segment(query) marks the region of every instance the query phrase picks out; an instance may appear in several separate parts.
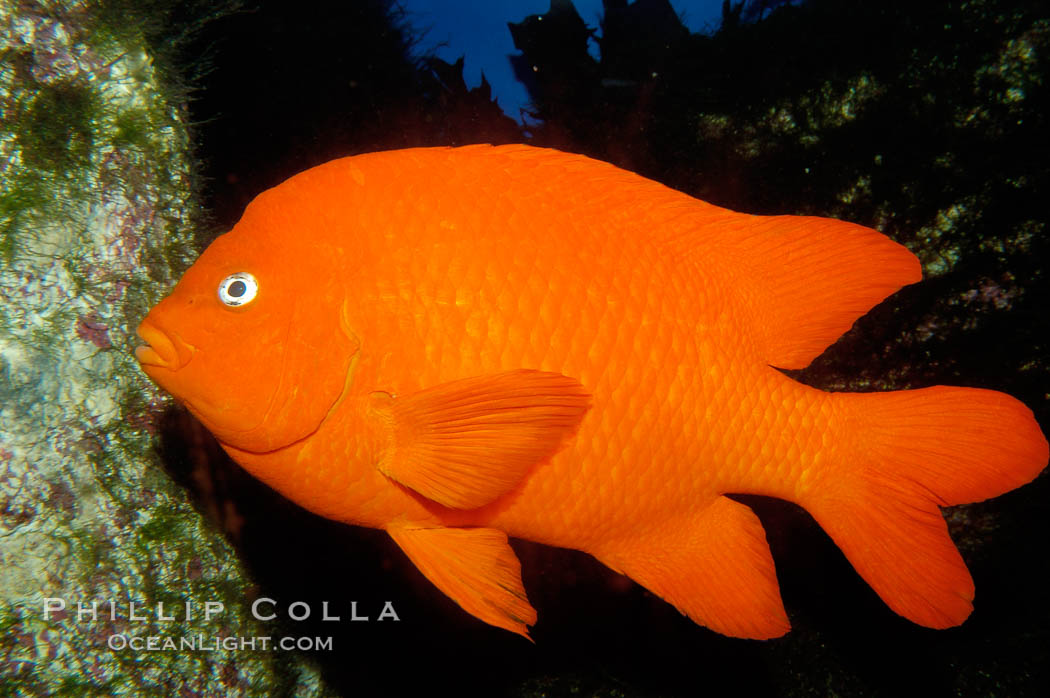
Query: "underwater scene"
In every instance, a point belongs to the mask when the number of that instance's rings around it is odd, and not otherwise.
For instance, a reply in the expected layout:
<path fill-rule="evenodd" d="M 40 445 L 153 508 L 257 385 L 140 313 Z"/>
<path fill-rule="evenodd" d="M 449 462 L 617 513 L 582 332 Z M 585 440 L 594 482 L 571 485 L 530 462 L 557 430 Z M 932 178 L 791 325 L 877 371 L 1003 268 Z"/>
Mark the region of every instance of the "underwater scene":
<path fill-rule="evenodd" d="M 1050 7 L 1038 0 L 505 0 L 487 3 L 427 0 L 24 0 L 0 3 L 0 696 L 600 696 L 1044 696 L 1050 688 L 1047 432 L 1050 422 L 1048 247 Z"/>

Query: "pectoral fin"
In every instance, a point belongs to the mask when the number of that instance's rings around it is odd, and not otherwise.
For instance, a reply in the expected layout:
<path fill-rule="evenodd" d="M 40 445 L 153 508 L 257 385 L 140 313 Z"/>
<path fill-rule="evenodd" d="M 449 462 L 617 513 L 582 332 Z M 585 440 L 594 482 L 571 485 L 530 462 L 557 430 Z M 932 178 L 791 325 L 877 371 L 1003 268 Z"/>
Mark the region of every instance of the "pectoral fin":
<path fill-rule="evenodd" d="M 388 422 L 392 444 L 378 465 L 382 473 L 433 501 L 454 509 L 473 509 L 489 503 L 514 488 L 532 467 L 551 458 L 577 430 L 590 403 L 590 396 L 578 381 L 560 374 L 528 370 L 514 371 L 450 382 L 404 396 L 377 400 L 374 411 Z"/>
<path fill-rule="evenodd" d="M 414 528 L 408 524 L 388 527 L 389 534 L 428 579 L 469 613 L 489 624 L 529 637 L 527 626 L 536 623 L 537 614 L 528 602 L 521 579 L 520 564 L 503 531 L 484 528 Z"/>

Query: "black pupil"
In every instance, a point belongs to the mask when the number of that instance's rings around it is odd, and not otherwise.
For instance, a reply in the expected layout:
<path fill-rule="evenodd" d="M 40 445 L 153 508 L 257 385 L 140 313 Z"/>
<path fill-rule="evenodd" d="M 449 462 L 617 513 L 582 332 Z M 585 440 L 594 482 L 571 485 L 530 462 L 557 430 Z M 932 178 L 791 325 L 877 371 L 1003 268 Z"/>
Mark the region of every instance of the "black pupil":
<path fill-rule="evenodd" d="M 227 290 L 228 295 L 235 298 L 239 298 L 245 294 L 247 290 L 246 284 L 241 280 L 237 280 L 230 284 Z"/>

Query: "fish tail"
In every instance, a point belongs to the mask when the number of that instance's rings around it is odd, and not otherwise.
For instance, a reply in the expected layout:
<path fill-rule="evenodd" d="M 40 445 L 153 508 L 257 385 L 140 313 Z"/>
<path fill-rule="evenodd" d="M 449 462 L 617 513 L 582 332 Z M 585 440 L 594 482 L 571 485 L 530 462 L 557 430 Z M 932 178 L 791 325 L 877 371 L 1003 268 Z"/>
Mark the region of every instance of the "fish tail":
<path fill-rule="evenodd" d="M 939 386 L 925 389 L 873 394 L 840 394 L 836 397 L 841 429 L 839 443 L 847 447 L 814 486 L 809 486 L 801 501 L 849 559 L 856 570 L 895 612 L 921 625 L 936 629 L 960 625 L 971 613 L 974 590 L 972 579 L 950 536 L 939 507 L 979 501 L 1002 494 L 1034 479 L 1048 462 L 1048 444 L 1030 409 L 1008 395 L 988 390 Z"/>

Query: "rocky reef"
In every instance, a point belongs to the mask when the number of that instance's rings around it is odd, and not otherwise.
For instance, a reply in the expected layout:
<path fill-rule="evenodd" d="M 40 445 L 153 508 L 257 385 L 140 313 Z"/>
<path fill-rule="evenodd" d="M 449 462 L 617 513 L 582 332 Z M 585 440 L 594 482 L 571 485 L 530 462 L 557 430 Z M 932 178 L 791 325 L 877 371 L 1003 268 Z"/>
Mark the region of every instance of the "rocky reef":
<path fill-rule="evenodd" d="M 253 591 L 226 539 L 191 507 L 186 495 L 159 466 L 152 445 L 161 398 L 133 360 L 134 328 L 146 308 L 160 298 L 194 256 L 195 182 L 183 107 L 174 86 L 163 82 L 144 43 L 142 18 L 110 3 L 48 1 L 0 4 L 0 407 L 0 695 L 268 695 L 321 692 L 316 673 L 293 655 L 239 645 L 242 640 L 274 635 L 274 626 L 256 621 L 249 611 Z"/>

